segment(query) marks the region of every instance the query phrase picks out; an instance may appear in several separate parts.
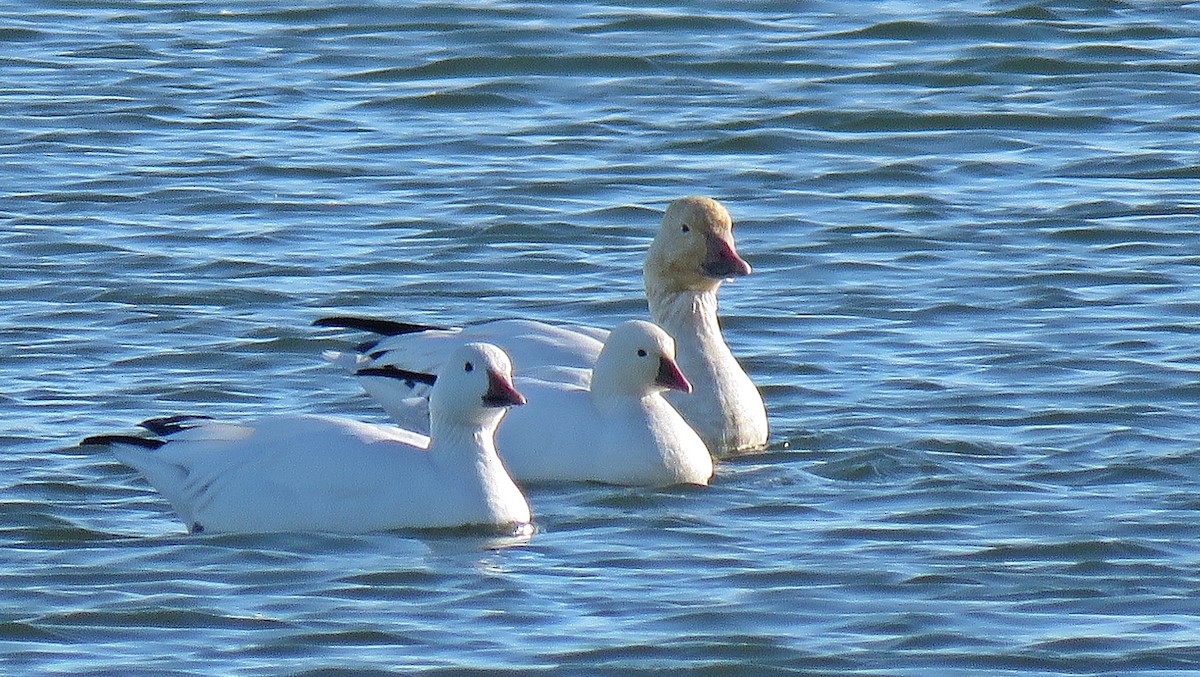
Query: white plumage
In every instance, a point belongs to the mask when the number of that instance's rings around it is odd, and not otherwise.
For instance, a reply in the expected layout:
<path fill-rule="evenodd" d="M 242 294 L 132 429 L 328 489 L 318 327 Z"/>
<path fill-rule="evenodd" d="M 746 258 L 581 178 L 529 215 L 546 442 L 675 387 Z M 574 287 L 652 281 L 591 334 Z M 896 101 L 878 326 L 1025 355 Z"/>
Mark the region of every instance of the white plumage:
<path fill-rule="evenodd" d="M 664 392 L 687 392 L 692 388 L 674 360 L 674 342 L 663 330 L 646 321 L 630 321 L 617 326 L 608 337 L 591 373 L 590 386 L 528 378 L 517 379 L 530 398 L 530 405 L 502 425 L 497 441 L 500 454 L 513 477 L 519 481 L 586 480 L 617 484 L 661 486 L 679 484 L 707 484 L 714 471 L 711 455 L 699 436 L 663 397 Z"/>
<path fill-rule="evenodd" d="M 511 412 L 497 431 L 497 448 L 512 477 L 519 482 L 568 481 L 594 481 L 614 484 L 660 486 L 679 484 L 707 484 L 714 470 L 707 446 L 663 396 L 664 391 L 687 392 L 691 387 L 675 361 L 674 341 L 661 329 L 647 321 L 633 320 L 618 325 L 608 336 L 592 370 L 561 368 L 556 379 L 517 377 L 515 382 L 528 399 L 528 405 Z M 394 419 L 419 421 L 427 414 L 424 398 L 404 395 L 407 390 L 423 387 L 385 369 L 361 377 L 368 390 L 379 394 Z"/>
<path fill-rule="evenodd" d="M 510 527 L 530 522 L 528 502 L 505 470 L 495 452 L 494 433 L 507 407 L 525 401 L 511 384 L 511 363 L 501 350 L 490 345 L 470 344 L 456 348 L 442 365 L 430 399 L 431 437 L 389 426 L 374 425 L 329 416 L 278 416 L 244 424 L 191 419 L 163 442 L 136 443 L 134 438 L 111 436 L 90 437 L 85 443 L 110 443 L 117 458 L 140 472 L 171 504 L 191 530 L 208 533 L 304 531 L 358 532 L 402 528 L 434 528 L 472 525 Z"/>
<path fill-rule="evenodd" d="M 677 364 L 693 385 L 691 393 L 672 391 L 666 397 L 717 457 L 764 447 L 768 436 L 767 416 L 761 396 L 726 344 L 718 319 L 717 292 L 724 278 L 748 275 L 752 269 L 735 251 L 730 214 L 719 202 L 705 197 L 687 197 L 674 201 L 666 211 L 661 226 L 646 255 L 643 272 L 651 319 L 675 339 Z M 595 364 L 607 333 L 601 329 L 524 320 L 498 320 L 452 329 L 425 329 L 402 325 L 395 335 L 385 336 L 359 356 L 329 355 L 334 361 L 356 369 L 389 365 L 416 371 L 434 370 L 453 347 L 467 341 L 486 341 L 500 346 L 512 356 L 519 375 L 586 386 L 588 370 Z M 421 388 L 401 388 L 373 379 L 362 380 L 367 391 L 405 424 L 420 425 L 418 409 L 404 399 L 423 396 Z M 363 327 L 362 323 L 329 317 L 321 324 Z"/>

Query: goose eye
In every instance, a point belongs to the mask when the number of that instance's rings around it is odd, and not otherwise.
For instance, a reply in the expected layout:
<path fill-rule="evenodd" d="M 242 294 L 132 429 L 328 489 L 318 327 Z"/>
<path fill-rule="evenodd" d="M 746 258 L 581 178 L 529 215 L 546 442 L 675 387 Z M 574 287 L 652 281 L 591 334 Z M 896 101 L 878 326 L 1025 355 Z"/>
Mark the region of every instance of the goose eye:
<path fill-rule="evenodd" d="M 648 352 L 644 349 L 638 349 L 637 353 L 639 357 L 646 357 Z"/>
<path fill-rule="evenodd" d="M 474 370 L 474 366 L 472 362 L 466 362 L 464 366 L 464 371 L 467 372 L 471 372 Z"/>
<path fill-rule="evenodd" d="M 683 226 L 682 224 L 681 232 L 686 233 L 690 232 L 690 228 L 688 225 L 684 224 Z"/>

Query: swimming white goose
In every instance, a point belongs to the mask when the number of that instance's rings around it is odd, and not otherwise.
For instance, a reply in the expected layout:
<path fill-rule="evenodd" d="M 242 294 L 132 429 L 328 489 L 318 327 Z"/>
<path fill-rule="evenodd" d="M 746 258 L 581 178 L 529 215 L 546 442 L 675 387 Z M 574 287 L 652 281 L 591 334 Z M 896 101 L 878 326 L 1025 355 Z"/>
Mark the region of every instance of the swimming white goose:
<path fill-rule="evenodd" d="M 663 486 L 681 484 L 707 484 L 713 473 L 713 461 L 703 441 L 663 397 L 664 390 L 687 392 L 692 388 L 675 361 L 674 341 L 662 329 L 646 321 L 634 320 L 617 325 L 607 337 L 593 370 L 578 370 L 577 378 L 562 377 L 572 370 L 564 368 L 551 380 L 520 376 L 514 380 L 530 404 L 510 413 L 497 433 L 497 449 L 512 477 L 519 482 L 566 481 L 591 481 L 623 485 Z M 418 379 L 395 378 L 394 368 L 366 368 L 359 373 L 366 389 L 377 394 L 394 419 L 418 421 L 427 416 L 423 398 L 405 395 L 422 387 Z M 387 393 L 379 388 L 396 388 Z"/>
<path fill-rule="evenodd" d="M 506 471 L 495 451 L 493 435 L 508 406 L 524 404 L 524 397 L 511 384 L 511 362 L 498 347 L 474 343 L 458 347 L 442 366 L 430 395 L 431 437 L 389 426 L 372 425 L 341 418 L 314 415 L 270 417 L 251 424 L 224 423 L 200 418 L 174 417 L 149 421 L 143 424 L 166 440 L 107 434 L 88 438 L 82 443 L 110 445 L 118 460 L 138 470 L 171 504 L 192 532 L 237 533 L 300 531 L 359 532 L 405 528 L 437 528 L 467 526 L 515 527 L 531 521 L 527 501 Z"/>
<path fill-rule="evenodd" d="M 693 196 L 671 202 L 645 258 L 643 273 L 651 320 L 675 338 L 678 364 L 694 386 L 690 393 L 672 391 L 666 396 L 717 457 L 764 447 L 768 436 L 768 421 L 762 397 L 725 342 L 718 319 L 717 293 L 723 279 L 748 275 L 752 268 L 735 252 L 730 215 L 723 205 L 712 198 Z M 522 374 L 533 374 L 548 367 L 590 368 L 598 357 L 606 332 L 595 328 L 521 320 L 500 320 L 449 328 L 346 317 L 318 319 L 317 324 L 366 330 L 386 335 L 366 348 L 358 359 L 334 355 L 334 360 L 355 368 L 390 364 L 413 371 L 434 371 L 453 347 L 465 341 L 489 341 L 511 353 Z"/>

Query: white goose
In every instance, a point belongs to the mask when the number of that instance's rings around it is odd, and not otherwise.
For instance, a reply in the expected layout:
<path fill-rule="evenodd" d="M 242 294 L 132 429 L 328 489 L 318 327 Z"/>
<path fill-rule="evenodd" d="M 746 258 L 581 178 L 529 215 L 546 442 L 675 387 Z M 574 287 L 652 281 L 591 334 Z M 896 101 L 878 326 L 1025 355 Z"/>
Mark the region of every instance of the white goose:
<path fill-rule="evenodd" d="M 762 397 L 725 342 L 718 319 L 717 291 L 725 278 L 749 275 L 751 267 L 737 254 L 733 240 L 731 216 L 722 204 L 708 197 L 691 196 L 671 202 L 645 258 L 643 273 L 651 320 L 675 338 L 678 364 L 693 384 L 692 392 L 672 391 L 666 396 L 717 457 L 764 447 L 768 436 L 768 421 Z M 318 325 L 362 329 L 386 336 L 364 348 L 364 354 L 355 358 L 333 355 L 334 360 L 354 368 L 390 365 L 413 371 L 435 371 L 452 348 L 466 341 L 488 341 L 510 352 L 522 373 L 587 383 L 571 375 L 570 368 L 589 369 L 598 358 L 606 332 L 595 328 L 521 320 L 499 320 L 474 324 L 461 328 L 443 328 L 358 318 L 334 317 L 317 320 Z"/>
<path fill-rule="evenodd" d="M 519 482 L 590 481 L 623 485 L 663 486 L 681 484 L 707 484 L 713 473 L 712 457 L 701 439 L 662 395 L 665 390 L 687 392 L 692 388 L 675 361 L 674 342 L 662 329 L 646 321 L 634 320 L 617 325 L 607 337 L 593 370 L 560 369 L 553 380 L 519 376 L 514 380 L 530 404 L 510 413 L 497 433 L 497 450 L 513 478 Z M 427 416 L 424 398 L 405 395 L 423 388 L 420 379 L 407 378 L 392 367 L 373 367 L 360 370 L 360 378 L 369 392 L 376 393 L 394 419 L 419 421 Z"/>
<path fill-rule="evenodd" d="M 430 395 L 431 437 L 389 426 L 372 425 L 328 416 L 279 416 L 248 424 L 224 423 L 193 417 L 173 417 L 145 422 L 145 426 L 166 440 L 117 435 L 88 437 L 82 444 L 109 444 L 119 460 L 139 471 L 171 504 L 192 532 L 237 533 L 300 531 L 359 532 L 405 528 L 437 528 L 467 526 L 515 527 L 531 521 L 526 499 L 507 473 L 494 449 L 494 433 L 508 406 L 524 404 L 524 397 L 512 386 L 510 360 L 498 347 L 471 343 L 457 348 L 443 365 Z"/>

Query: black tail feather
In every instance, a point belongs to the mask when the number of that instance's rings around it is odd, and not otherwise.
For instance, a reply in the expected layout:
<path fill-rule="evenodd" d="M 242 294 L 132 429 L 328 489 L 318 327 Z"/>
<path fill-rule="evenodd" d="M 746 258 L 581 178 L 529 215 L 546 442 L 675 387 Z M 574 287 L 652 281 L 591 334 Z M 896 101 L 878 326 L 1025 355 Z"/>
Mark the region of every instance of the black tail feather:
<path fill-rule="evenodd" d="M 357 330 L 380 334 L 386 336 L 392 336 L 432 330 L 443 330 L 448 328 L 438 326 L 409 323 L 388 320 L 347 316 L 332 316 L 318 319 L 313 322 L 313 326 L 331 327 Z"/>
<path fill-rule="evenodd" d="M 80 446 L 110 446 L 116 444 L 124 444 L 142 447 L 148 449 L 158 449 L 167 443 L 163 440 L 153 439 L 129 435 L 124 435 L 115 434 L 111 435 L 98 435 L 86 437 L 80 442 Z"/>

